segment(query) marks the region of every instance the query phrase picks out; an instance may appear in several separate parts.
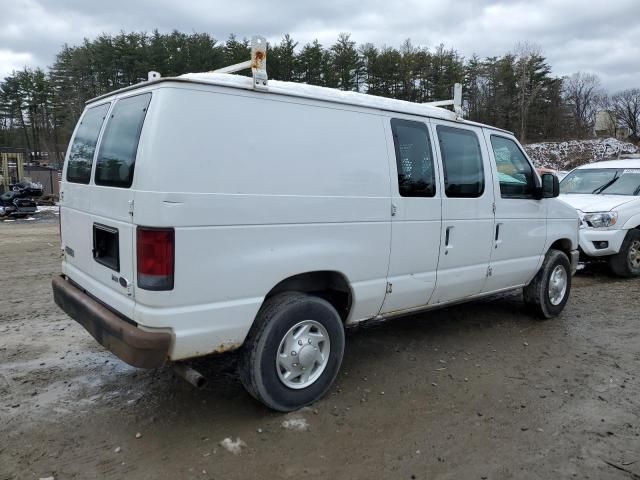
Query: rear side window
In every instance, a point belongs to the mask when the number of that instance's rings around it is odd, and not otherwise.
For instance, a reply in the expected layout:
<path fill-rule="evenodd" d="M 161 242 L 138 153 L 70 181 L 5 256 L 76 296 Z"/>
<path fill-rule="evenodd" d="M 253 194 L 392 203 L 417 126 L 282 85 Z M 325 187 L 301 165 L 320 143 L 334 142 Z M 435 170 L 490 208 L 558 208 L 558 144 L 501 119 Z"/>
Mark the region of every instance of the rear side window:
<path fill-rule="evenodd" d="M 131 186 L 135 164 L 136 154 L 141 131 L 148 106 L 152 95 L 148 93 L 122 99 L 115 104 L 103 135 L 97 159 L 95 183 L 101 185 L 127 188 Z"/>
<path fill-rule="evenodd" d="M 431 145 L 428 130 L 425 124 L 420 122 L 396 119 L 391 119 L 391 125 L 393 134 L 397 166 L 398 174 L 399 192 L 401 196 L 412 197 L 433 197 L 435 193 L 435 179 Z"/>
<path fill-rule="evenodd" d="M 83 116 L 70 148 L 66 177 L 67 181 L 71 182 L 88 184 L 90 179 L 95 149 L 99 134 L 110 105 L 108 103 L 87 109 Z"/>
<path fill-rule="evenodd" d="M 491 135 L 491 142 L 496 164 L 500 186 L 501 197 L 506 198 L 533 198 L 535 182 L 533 169 L 522 152 L 514 141 L 501 136 Z"/>
<path fill-rule="evenodd" d="M 484 173 L 482 155 L 477 135 L 472 131 L 441 125 L 437 126 L 438 139 L 443 162 L 446 196 L 452 198 L 478 198 L 484 193 Z"/>

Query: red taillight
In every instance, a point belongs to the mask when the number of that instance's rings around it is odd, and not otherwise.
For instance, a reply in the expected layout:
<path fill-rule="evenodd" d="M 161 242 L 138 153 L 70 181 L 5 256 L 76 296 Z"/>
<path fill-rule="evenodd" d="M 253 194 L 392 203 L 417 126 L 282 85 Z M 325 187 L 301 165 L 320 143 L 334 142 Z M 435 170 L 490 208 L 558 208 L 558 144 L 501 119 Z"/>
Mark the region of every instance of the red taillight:
<path fill-rule="evenodd" d="M 174 281 L 174 264 L 175 252 L 174 229 L 170 228 L 137 227 L 137 283 L 139 288 L 150 290 L 169 290 L 173 289 Z"/>

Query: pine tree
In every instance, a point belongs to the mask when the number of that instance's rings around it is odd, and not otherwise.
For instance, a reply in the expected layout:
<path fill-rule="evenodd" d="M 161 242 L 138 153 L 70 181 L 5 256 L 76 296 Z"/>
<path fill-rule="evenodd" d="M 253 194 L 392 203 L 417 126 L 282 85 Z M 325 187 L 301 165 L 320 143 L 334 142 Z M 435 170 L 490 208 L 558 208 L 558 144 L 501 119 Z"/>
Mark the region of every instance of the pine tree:
<path fill-rule="evenodd" d="M 280 43 L 272 48 L 268 51 L 267 62 L 269 76 L 272 78 L 285 81 L 297 81 L 298 65 L 297 67 L 298 59 L 295 50 L 297 43 L 293 41 L 289 34 L 286 34 Z"/>
<path fill-rule="evenodd" d="M 324 83 L 323 75 L 324 65 L 324 52 L 322 46 L 317 39 L 310 44 L 305 45 L 297 57 L 298 78 L 305 83 L 315 85 L 323 85 Z"/>
<path fill-rule="evenodd" d="M 331 47 L 332 56 L 331 57 L 333 69 L 336 71 L 337 87 L 342 90 L 356 90 L 361 72 L 360 59 L 357 50 L 355 46 L 355 42 L 350 40 L 350 35 L 346 33 L 341 33 L 338 38 L 337 42 Z"/>
<path fill-rule="evenodd" d="M 479 118 L 483 106 L 480 86 L 483 78 L 482 65 L 480 58 L 474 54 L 468 61 L 464 67 L 463 96 L 466 110 L 468 118 L 473 119 Z"/>

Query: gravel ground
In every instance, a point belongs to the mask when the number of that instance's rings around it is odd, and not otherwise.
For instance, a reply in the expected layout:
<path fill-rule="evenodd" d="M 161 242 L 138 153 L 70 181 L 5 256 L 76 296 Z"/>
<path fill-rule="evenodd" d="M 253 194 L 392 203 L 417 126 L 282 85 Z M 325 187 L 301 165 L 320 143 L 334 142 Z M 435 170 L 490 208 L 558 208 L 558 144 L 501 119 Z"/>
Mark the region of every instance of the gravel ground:
<path fill-rule="evenodd" d="M 233 355 L 197 361 L 210 383 L 197 391 L 166 368 L 149 372 L 129 367 L 107 352 L 53 304 L 49 280 L 60 268 L 56 217 L 46 215 L 38 220 L 0 223 L 0 421 L 0 479 L 112 479 L 359 478 L 422 479 L 640 479 L 640 330 L 638 326 L 640 280 L 618 280 L 591 266 L 579 272 L 565 313 L 554 321 L 538 322 L 527 316 L 519 293 L 350 331 L 342 373 L 328 396 L 310 408 L 288 415 L 271 412 L 250 398 L 233 374 Z"/>

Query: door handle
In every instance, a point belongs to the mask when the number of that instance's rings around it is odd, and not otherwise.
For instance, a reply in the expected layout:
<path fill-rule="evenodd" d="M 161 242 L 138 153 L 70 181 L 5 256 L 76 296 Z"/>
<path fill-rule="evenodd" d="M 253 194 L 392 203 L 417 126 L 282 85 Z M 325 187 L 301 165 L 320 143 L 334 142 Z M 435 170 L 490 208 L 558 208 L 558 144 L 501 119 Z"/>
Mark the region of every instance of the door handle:
<path fill-rule="evenodd" d="M 445 235 L 445 255 L 449 254 L 448 253 L 448 250 L 452 248 L 451 241 L 452 231 L 454 227 L 450 226 L 446 228 Z"/>
<path fill-rule="evenodd" d="M 498 246 L 502 241 L 500 237 L 500 230 L 502 225 L 501 223 L 497 223 L 496 225 L 495 232 L 494 244 L 494 248 L 498 249 Z"/>

